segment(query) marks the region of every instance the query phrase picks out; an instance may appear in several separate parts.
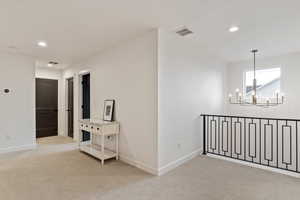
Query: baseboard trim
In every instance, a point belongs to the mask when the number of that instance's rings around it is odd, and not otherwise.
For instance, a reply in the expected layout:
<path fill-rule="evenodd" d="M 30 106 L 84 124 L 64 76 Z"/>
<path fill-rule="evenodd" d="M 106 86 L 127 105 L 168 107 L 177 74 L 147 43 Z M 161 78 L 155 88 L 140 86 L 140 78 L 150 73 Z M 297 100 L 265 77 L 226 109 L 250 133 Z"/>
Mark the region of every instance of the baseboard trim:
<path fill-rule="evenodd" d="M 143 163 L 133 159 L 134 158 L 127 157 L 129 156 L 120 155 L 119 157 L 122 162 L 123 160 L 123 162 L 140 169 L 144 171 L 153 175 L 158 175 L 158 171 L 155 169 L 151 167 L 150 167 Z"/>
<path fill-rule="evenodd" d="M 201 154 L 202 149 L 198 149 L 194 151 L 193 152 L 178 159 L 160 168 L 158 172 L 158 176 L 159 176 L 163 175 L 172 170 L 189 161 Z"/>
<path fill-rule="evenodd" d="M 299 173 L 291 172 L 283 170 L 270 167 L 257 164 L 253 163 L 244 162 L 239 160 L 234 159 L 221 156 L 211 154 L 207 153 L 207 157 L 208 156 L 212 158 L 223 160 L 247 166 L 257 168 L 264 170 L 271 171 L 273 172 L 282 174 L 298 178 L 300 178 L 300 174 Z"/>
<path fill-rule="evenodd" d="M 32 150 L 36 148 L 36 144 L 31 144 L 27 145 L 15 146 L 4 148 L 0 148 L 0 154 L 14 152 L 28 150 Z"/>

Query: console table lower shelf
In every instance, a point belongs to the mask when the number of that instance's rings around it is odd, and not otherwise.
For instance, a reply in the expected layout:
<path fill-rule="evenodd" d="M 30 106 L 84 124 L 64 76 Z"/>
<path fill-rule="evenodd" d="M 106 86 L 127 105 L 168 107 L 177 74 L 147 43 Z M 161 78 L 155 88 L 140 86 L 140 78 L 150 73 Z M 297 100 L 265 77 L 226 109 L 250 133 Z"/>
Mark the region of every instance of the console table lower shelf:
<path fill-rule="evenodd" d="M 79 150 L 93 156 L 101 160 L 111 159 L 112 158 L 116 158 L 118 154 L 106 148 L 102 151 L 101 145 L 93 144 L 84 144 L 82 142 L 79 149 L 81 149 Z"/>

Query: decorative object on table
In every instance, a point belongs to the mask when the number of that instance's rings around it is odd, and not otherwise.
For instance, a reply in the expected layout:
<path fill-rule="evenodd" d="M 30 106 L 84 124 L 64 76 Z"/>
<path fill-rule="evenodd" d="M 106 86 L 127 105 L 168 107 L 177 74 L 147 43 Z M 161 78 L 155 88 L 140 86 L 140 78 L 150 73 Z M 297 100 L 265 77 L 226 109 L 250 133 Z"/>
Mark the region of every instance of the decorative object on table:
<path fill-rule="evenodd" d="M 105 100 L 104 103 L 103 121 L 111 121 L 109 122 L 113 121 L 114 109 L 115 100 Z"/>
<path fill-rule="evenodd" d="M 230 104 L 247 105 L 251 105 L 265 107 L 278 106 L 276 105 L 284 104 L 285 99 L 284 95 L 279 93 L 279 91 L 276 91 L 274 97 L 270 98 L 258 97 L 257 92 L 257 88 L 256 69 L 256 54 L 258 51 L 259 50 L 255 49 L 251 51 L 253 53 L 254 57 L 254 63 L 253 68 L 254 66 L 253 74 L 254 72 L 253 84 L 252 88 L 253 88 L 252 94 L 250 98 L 245 98 L 238 88 L 236 90 L 234 98 L 232 94 L 229 94 L 229 102 Z"/>

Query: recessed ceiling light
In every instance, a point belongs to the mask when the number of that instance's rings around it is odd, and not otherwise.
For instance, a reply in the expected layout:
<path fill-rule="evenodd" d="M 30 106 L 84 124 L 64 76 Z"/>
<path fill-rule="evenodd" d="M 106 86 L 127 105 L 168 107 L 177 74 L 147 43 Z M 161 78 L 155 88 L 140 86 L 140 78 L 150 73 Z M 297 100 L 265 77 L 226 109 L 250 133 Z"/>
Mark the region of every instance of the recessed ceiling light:
<path fill-rule="evenodd" d="M 239 27 L 235 26 L 233 26 L 229 28 L 229 32 L 235 32 L 239 30 Z"/>
<path fill-rule="evenodd" d="M 40 47 L 47 47 L 47 43 L 44 41 L 38 41 L 37 45 Z"/>

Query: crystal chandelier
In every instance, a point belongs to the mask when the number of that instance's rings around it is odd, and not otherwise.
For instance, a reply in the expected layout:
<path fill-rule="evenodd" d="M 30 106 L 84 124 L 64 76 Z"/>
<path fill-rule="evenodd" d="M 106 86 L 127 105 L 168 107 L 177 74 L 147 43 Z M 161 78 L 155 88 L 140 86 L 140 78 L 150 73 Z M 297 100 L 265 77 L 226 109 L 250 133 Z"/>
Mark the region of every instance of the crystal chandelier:
<path fill-rule="evenodd" d="M 231 95 L 233 94 L 229 94 L 229 102 L 230 104 L 247 105 L 251 105 L 265 107 L 276 106 L 284 103 L 285 99 L 284 95 L 278 91 L 275 92 L 274 96 L 270 98 L 262 97 L 258 97 L 257 93 L 257 89 L 256 70 L 256 54 L 258 51 L 259 50 L 255 49 L 251 51 L 253 53 L 254 57 L 254 67 L 253 74 L 254 72 L 253 84 L 252 86 L 253 90 L 251 95 L 243 96 L 239 89 L 236 89 L 235 94 L 235 96 Z"/>

